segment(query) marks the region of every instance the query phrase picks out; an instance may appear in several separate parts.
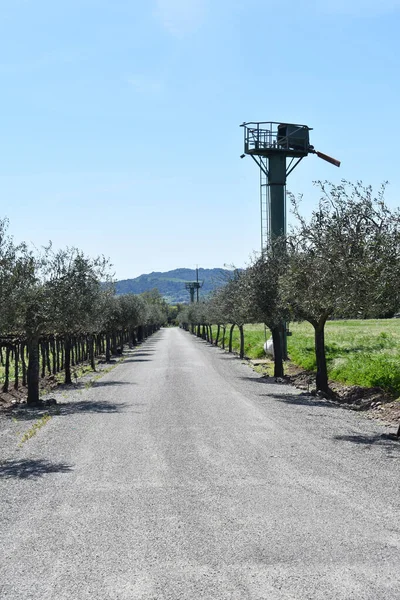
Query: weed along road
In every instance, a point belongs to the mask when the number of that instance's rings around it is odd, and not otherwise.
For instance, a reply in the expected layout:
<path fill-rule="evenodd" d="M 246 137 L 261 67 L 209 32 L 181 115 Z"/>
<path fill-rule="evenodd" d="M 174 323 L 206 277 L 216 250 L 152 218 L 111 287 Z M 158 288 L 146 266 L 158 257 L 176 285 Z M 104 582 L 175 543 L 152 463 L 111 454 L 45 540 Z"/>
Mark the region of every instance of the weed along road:
<path fill-rule="evenodd" d="M 265 600 L 342 599 L 379 600 L 400 598 L 400 444 L 390 438 L 391 429 L 352 412 L 304 395 L 285 385 L 268 383 L 241 361 L 179 329 L 164 329 L 150 338 L 121 363 L 93 383 L 56 396 L 58 404 L 50 409 L 51 418 L 36 428 L 35 435 L 20 439 L 41 417 L 22 410 L 16 421 L 0 420 L 5 455 L 0 467 L 1 513 L 0 596 L 3 600 L 79 600 L 238 599 Z"/>

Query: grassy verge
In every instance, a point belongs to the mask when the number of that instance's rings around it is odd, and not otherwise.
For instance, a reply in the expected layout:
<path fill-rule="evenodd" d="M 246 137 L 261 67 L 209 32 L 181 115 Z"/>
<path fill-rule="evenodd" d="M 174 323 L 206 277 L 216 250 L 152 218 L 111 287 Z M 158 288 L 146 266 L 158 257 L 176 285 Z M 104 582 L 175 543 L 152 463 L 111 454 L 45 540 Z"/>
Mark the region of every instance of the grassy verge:
<path fill-rule="evenodd" d="M 38 432 L 51 418 L 50 414 L 46 413 L 27 430 L 23 435 L 18 446 L 20 448 L 21 448 L 23 444 L 38 433 Z"/>
<path fill-rule="evenodd" d="M 325 339 L 329 379 L 351 385 L 373 387 L 378 386 L 396 395 L 400 395 L 400 319 L 389 319 L 385 320 L 364 320 L 332 321 L 327 323 Z M 314 334 L 312 326 L 307 323 L 292 323 L 290 327 L 293 335 L 288 338 L 288 354 L 292 362 L 302 368 L 312 371 L 316 368 L 314 348 Z M 246 325 L 245 330 L 245 353 L 248 358 L 256 359 L 263 358 L 264 325 Z M 239 348 L 239 337 L 237 328 L 234 329 L 233 350 L 237 352 Z M 267 329 L 267 339 L 271 335 Z"/>

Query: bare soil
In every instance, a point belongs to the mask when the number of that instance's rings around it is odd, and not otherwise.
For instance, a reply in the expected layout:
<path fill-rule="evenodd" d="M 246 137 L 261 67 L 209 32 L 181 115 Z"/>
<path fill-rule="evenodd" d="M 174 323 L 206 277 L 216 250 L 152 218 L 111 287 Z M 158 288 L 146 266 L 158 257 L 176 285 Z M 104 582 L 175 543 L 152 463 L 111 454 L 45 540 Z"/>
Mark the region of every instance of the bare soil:
<path fill-rule="evenodd" d="M 96 363 L 96 371 L 91 371 L 89 363 L 82 363 L 77 367 L 80 371 L 86 367 L 85 371 L 79 378 L 73 368 L 72 373 L 73 383 L 69 385 L 64 384 L 60 379 L 63 378 L 64 372 L 60 371 L 57 376 L 53 375 L 47 375 L 39 380 L 39 392 L 40 397 L 49 395 L 54 390 L 73 388 L 81 385 L 81 382 L 92 378 L 98 376 L 100 372 L 116 363 L 120 361 L 122 357 L 120 355 L 112 357 L 111 361 L 107 363 L 104 357 L 100 356 Z M 22 404 L 26 403 L 27 397 L 27 387 L 21 384 L 16 391 L 12 385 L 7 393 L 0 391 L 0 412 L 12 410 Z"/>
<path fill-rule="evenodd" d="M 9 390 L 7 393 L 0 391 L 0 410 L 7 410 L 17 405 L 25 403 L 27 399 L 27 387 L 20 385 L 16 391 L 12 386 Z M 40 395 L 51 392 L 53 389 L 58 388 L 61 384 L 56 379 L 54 375 L 50 375 L 40 379 L 39 388 L 40 386 Z"/>

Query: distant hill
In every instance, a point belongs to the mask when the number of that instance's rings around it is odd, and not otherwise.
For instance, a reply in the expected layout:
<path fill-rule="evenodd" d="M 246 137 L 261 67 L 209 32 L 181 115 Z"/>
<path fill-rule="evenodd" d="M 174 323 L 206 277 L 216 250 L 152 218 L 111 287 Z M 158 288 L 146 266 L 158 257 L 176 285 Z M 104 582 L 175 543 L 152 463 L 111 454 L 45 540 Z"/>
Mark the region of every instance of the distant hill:
<path fill-rule="evenodd" d="M 157 288 L 162 296 L 171 304 L 189 302 L 189 291 L 185 289 L 185 282 L 192 281 L 196 281 L 196 270 L 182 268 L 166 272 L 153 272 L 149 274 L 144 274 L 132 279 L 122 280 L 116 282 L 116 293 L 121 294 L 132 293 L 139 294 L 152 289 Z M 215 289 L 222 286 L 227 280 L 231 272 L 230 270 L 219 268 L 207 269 L 199 268 L 199 281 L 204 282 L 199 292 L 200 298 L 205 296 Z"/>

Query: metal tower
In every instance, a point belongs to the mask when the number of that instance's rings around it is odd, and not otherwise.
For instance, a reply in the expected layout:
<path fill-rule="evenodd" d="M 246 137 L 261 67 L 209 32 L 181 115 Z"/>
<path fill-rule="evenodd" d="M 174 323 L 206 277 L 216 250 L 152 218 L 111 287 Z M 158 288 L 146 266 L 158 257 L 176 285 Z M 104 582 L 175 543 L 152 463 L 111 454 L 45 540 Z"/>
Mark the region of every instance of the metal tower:
<path fill-rule="evenodd" d="M 244 129 L 244 153 L 240 158 L 244 158 L 246 154 L 250 155 L 260 169 L 260 199 L 261 221 L 261 252 L 263 253 L 269 242 L 281 236 L 286 235 L 286 179 L 305 156 L 312 153 L 338 167 L 340 166 L 340 161 L 315 150 L 309 142 L 309 131 L 312 129 L 305 125 L 273 122 L 248 122 L 241 125 Z M 287 359 L 287 337 L 289 333 L 285 322 L 282 330 L 283 356 Z"/>
<path fill-rule="evenodd" d="M 315 150 L 309 143 L 309 131 L 312 129 L 305 125 L 271 122 L 248 122 L 241 125 L 244 129 L 244 153 L 242 159 L 246 154 L 250 155 L 260 168 L 260 200 L 261 222 L 261 250 L 263 251 L 270 240 L 286 233 L 286 178 L 306 155 L 313 153 L 336 166 L 340 167 L 340 162 L 335 159 Z"/>
<path fill-rule="evenodd" d="M 199 282 L 198 272 L 198 268 L 196 268 L 196 281 L 190 282 L 186 282 L 185 284 L 185 288 L 189 290 L 190 296 L 190 304 L 194 303 L 194 299 L 195 289 L 196 291 L 196 301 L 198 304 L 199 300 L 199 290 L 202 286 L 204 282 Z"/>

